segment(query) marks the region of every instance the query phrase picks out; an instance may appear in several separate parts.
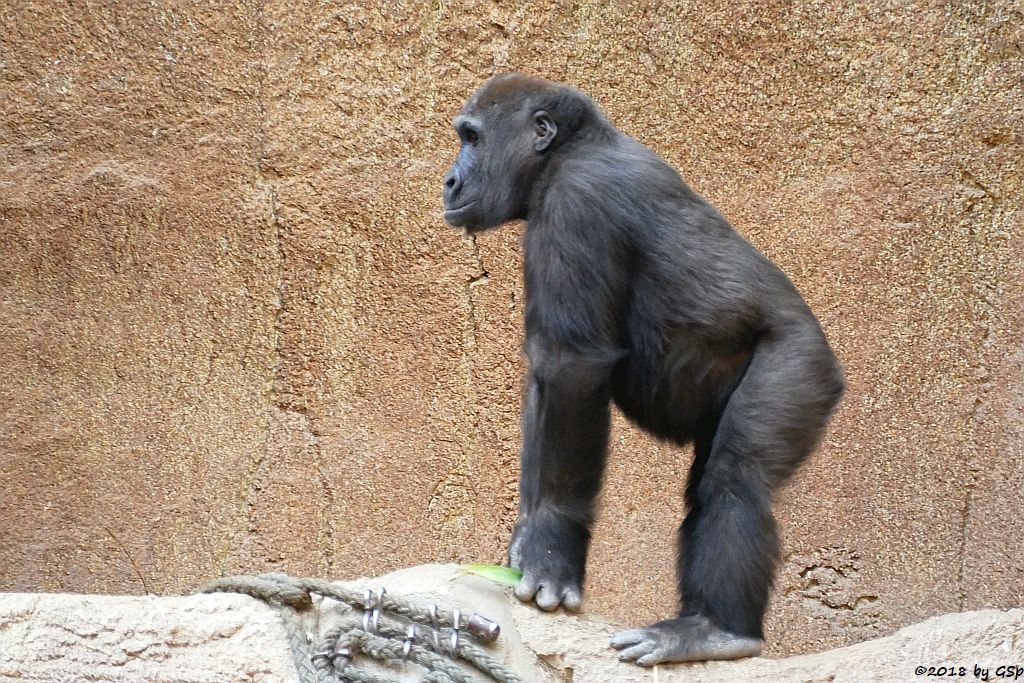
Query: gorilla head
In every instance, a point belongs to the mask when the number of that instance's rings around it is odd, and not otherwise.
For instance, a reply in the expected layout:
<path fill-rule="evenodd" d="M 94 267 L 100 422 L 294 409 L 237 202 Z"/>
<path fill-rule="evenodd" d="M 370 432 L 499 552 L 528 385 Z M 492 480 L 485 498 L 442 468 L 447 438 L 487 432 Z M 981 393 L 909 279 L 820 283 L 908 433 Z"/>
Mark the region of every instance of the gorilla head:
<path fill-rule="evenodd" d="M 491 79 L 473 95 L 453 122 L 461 144 L 457 158 L 444 179 L 444 217 L 448 224 L 474 232 L 496 227 L 510 221 L 528 218 L 532 192 L 538 177 L 555 150 L 569 143 L 586 125 L 589 119 L 600 116 L 590 99 L 567 86 L 517 74 L 508 74 Z"/>

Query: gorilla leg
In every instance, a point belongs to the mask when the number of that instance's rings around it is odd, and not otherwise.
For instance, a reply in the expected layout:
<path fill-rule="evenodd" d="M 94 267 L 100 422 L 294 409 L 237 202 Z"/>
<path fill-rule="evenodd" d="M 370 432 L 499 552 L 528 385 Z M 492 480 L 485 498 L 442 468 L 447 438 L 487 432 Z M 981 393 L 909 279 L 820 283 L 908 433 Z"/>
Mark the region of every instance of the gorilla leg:
<path fill-rule="evenodd" d="M 552 610 L 562 604 L 569 609 L 578 609 L 582 599 L 582 588 L 595 499 L 599 491 L 605 466 L 610 418 L 610 401 L 607 380 L 609 364 L 571 353 L 534 355 L 523 411 L 523 443 L 521 461 L 519 519 L 509 549 L 509 564 L 523 571 L 523 577 L 515 589 L 516 596 L 523 601 L 535 600 L 541 609 Z"/>
<path fill-rule="evenodd" d="M 820 333 L 813 329 L 797 330 L 761 340 L 746 372 L 725 406 L 712 438 L 697 439 L 695 462 L 687 488 L 688 515 L 681 526 L 679 576 L 682 610 L 680 618 L 660 622 L 648 628 L 622 632 L 612 637 L 612 646 L 622 650 L 619 657 L 646 666 L 661 662 L 740 658 L 759 654 L 763 641 L 762 621 L 779 556 L 779 543 L 771 508 L 771 494 L 791 476 L 819 441 L 830 413 L 842 394 L 842 380 L 834 360 Z"/>

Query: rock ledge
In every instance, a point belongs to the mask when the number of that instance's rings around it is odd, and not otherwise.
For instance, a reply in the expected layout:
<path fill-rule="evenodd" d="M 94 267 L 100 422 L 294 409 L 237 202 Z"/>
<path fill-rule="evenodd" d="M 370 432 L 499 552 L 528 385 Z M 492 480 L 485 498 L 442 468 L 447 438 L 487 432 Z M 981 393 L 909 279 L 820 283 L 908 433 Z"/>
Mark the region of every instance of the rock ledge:
<path fill-rule="evenodd" d="M 457 577 L 455 565 L 430 565 L 406 569 L 380 578 L 348 582 L 355 587 L 385 587 L 393 595 L 418 593 L 422 600 L 482 613 L 500 622 L 503 632 L 494 653 L 530 682 L 687 681 L 908 681 L 951 676 L 939 667 L 954 667 L 953 678 L 982 680 L 985 669 L 990 680 L 1024 679 L 1024 610 L 991 610 L 944 615 L 901 630 L 891 636 L 827 652 L 780 659 L 755 658 L 741 661 L 659 667 L 657 672 L 619 663 L 606 640 L 617 627 L 595 617 L 542 613 L 519 604 L 507 591 L 476 577 Z M 56 594 L 0 594 L 0 683 L 92 680 L 164 683 L 297 682 L 285 632 L 276 610 L 248 596 L 223 594 L 175 597 Z M 326 603 L 321 622 L 326 629 L 333 603 Z M 419 680 L 410 666 L 407 680 Z"/>

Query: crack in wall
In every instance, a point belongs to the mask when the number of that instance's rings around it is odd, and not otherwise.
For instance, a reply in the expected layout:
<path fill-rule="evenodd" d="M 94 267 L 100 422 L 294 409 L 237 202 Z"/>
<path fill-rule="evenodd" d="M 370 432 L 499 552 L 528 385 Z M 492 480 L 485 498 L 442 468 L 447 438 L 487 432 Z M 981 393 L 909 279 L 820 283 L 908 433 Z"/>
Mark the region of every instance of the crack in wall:
<path fill-rule="evenodd" d="M 968 596 L 967 581 L 971 523 L 980 465 L 983 459 L 979 450 L 977 430 L 983 419 L 985 404 L 983 393 L 991 375 L 985 355 L 995 344 L 995 321 L 998 317 L 996 306 L 989 295 L 999 288 L 999 275 L 986 263 L 985 254 L 990 253 L 985 226 L 992 223 L 997 212 L 996 199 L 991 189 L 967 168 L 960 168 L 961 179 L 958 199 L 961 203 L 960 218 L 974 246 L 975 275 L 978 279 L 975 288 L 974 306 L 978 314 L 978 323 L 982 332 L 979 347 L 976 373 L 973 378 L 976 392 L 965 424 L 970 452 L 964 496 L 960 514 L 960 542 L 956 584 L 958 588 L 958 608 L 961 612 L 967 609 Z"/>
<path fill-rule="evenodd" d="M 320 492 L 315 498 L 314 504 L 318 520 L 316 532 L 318 562 L 328 573 L 333 569 L 335 532 L 332 515 L 335 499 L 324 464 L 319 430 L 304 397 L 292 391 L 288 380 L 286 360 L 287 330 L 286 317 L 289 313 L 288 284 L 289 268 L 288 245 L 289 235 L 280 211 L 285 205 L 279 196 L 277 180 L 282 176 L 267 160 L 268 140 L 270 136 L 269 96 L 266 89 L 270 74 L 266 36 L 273 35 L 266 17 L 266 1 L 258 3 L 257 24 L 263 40 L 260 46 L 256 87 L 257 110 L 258 114 L 256 164 L 259 175 L 258 185 L 264 189 L 272 242 L 276 257 L 273 280 L 273 354 L 267 388 L 267 438 L 265 451 L 258 460 L 247 499 L 250 533 L 256 532 L 255 515 L 259 485 L 275 454 L 280 456 L 282 450 L 299 452 L 302 466 L 315 468 L 315 481 Z M 304 218 L 305 212 L 295 209 Z"/>
<path fill-rule="evenodd" d="M 968 484 L 961 516 L 960 558 L 957 575 L 958 597 L 958 611 L 965 611 L 967 600 L 967 595 L 965 582 L 966 578 L 966 569 L 969 541 L 968 537 L 973 504 L 974 482 Z"/>
<path fill-rule="evenodd" d="M 441 527 L 442 542 L 450 549 L 464 546 L 467 534 L 473 530 L 473 504 L 472 477 L 468 475 L 474 468 L 474 457 L 479 439 L 482 407 L 479 402 L 475 379 L 477 343 L 479 317 L 473 291 L 477 287 L 486 284 L 489 276 L 484 266 L 474 236 L 467 234 L 466 239 L 470 246 L 475 273 L 466 279 L 463 285 L 463 349 L 460 362 L 467 399 L 472 407 L 467 427 L 470 433 L 469 443 L 451 442 L 458 454 L 451 462 L 448 470 L 432 491 L 428 509 L 442 518 Z"/>
<path fill-rule="evenodd" d="M 278 394 L 284 360 L 282 348 L 283 331 L 283 321 L 285 313 L 284 276 L 286 259 L 278 214 L 278 205 L 276 189 L 271 183 L 267 182 L 266 189 L 269 212 L 269 222 L 272 229 L 273 242 L 277 255 L 274 290 L 274 313 L 272 325 L 274 344 L 274 353 L 270 381 L 268 387 L 268 399 L 271 406 L 281 406 Z"/>
<path fill-rule="evenodd" d="M 478 286 L 486 284 L 489 280 L 489 274 L 483 264 L 476 238 L 472 235 L 466 235 L 471 247 L 471 252 L 476 273 L 467 280 L 464 287 L 465 305 L 468 318 L 468 341 L 466 351 L 467 357 L 476 350 L 477 333 L 479 328 L 479 322 L 475 301 L 473 295 L 473 289 Z M 469 362 L 467 382 L 470 390 L 475 398 L 475 385 L 472 380 L 472 362 Z"/>
<path fill-rule="evenodd" d="M 320 501 L 333 501 L 322 468 L 317 435 L 311 426 L 312 420 L 301 398 L 287 391 L 285 341 L 286 334 L 288 257 L 286 245 L 287 235 L 284 229 L 276 179 L 281 176 L 267 161 L 269 122 L 267 86 L 269 75 L 267 36 L 271 35 L 266 16 L 266 1 L 255 5 L 255 30 L 251 44 L 255 65 L 254 101 L 256 113 L 253 156 L 256 173 L 255 186 L 261 193 L 265 224 L 269 231 L 269 240 L 274 259 L 271 276 L 273 309 L 269 326 L 273 339 L 265 391 L 266 408 L 265 447 L 255 458 L 247 476 L 248 484 L 245 499 L 246 535 L 250 540 L 258 535 L 257 510 L 263 484 L 275 455 L 285 448 L 312 449 L 321 487 L 327 495 L 318 497 L 318 511 L 321 519 L 329 519 Z M 323 559 L 329 568 L 334 562 L 329 549 Z M 326 537 L 333 538 L 333 529 L 327 526 Z"/>
<path fill-rule="evenodd" d="M 319 435 L 312 428 L 312 419 L 310 419 L 311 431 L 316 439 L 312 446 L 314 453 L 319 482 L 322 494 L 319 498 L 320 522 L 318 533 L 323 539 L 323 543 L 319 543 L 321 559 L 327 573 L 332 574 L 335 563 L 334 543 L 335 533 L 333 511 L 335 507 L 335 496 L 330 480 L 325 471 L 323 453 L 319 443 Z"/>
<path fill-rule="evenodd" d="M 273 314 L 270 323 L 274 338 L 270 370 L 265 389 L 268 406 L 274 405 L 275 379 L 281 360 L 280 335 L 280 320 L 283 310 L 283 253 L 281 245 L 274 188 L 266 182 L 266 170 L 264 164 L 266 125 L 266 112 L 264 94 L 267 69 L 264 44 L 259 38 L 265 35 L 265 2 L 255 3 L 252 33 L 248 44 L 255 63 L 254 103 L 256 123 L 254 134 L 253 165 L 256 177 L 253 182 L 254 187 L 261 192 L 261 199 L 266 212 L 264 218 L 270 231 L 270 240 L 277 257 L 273 276 L 274 284 Z M 236 524 L 229 527 L 229 537 L 225 553 L 220 559 L 221 573 L 227 572 L 229 564 L 242 562 L 241 557 L 232 559 L 233 553 L 241 553 L 256 532 L 255 503 L 268 462 L 273 433 L 272 412 L 268 409 L 266 417 L 264 447 L 252 460 L 245 477 L 246 484 L 242 508 L 239 512 Z"/>

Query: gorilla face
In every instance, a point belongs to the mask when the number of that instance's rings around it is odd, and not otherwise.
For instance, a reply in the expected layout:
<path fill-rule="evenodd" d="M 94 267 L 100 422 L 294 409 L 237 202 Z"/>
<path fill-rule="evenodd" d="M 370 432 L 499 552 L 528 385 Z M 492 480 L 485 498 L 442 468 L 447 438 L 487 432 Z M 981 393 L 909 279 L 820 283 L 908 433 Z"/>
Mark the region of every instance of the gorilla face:
<path fill-rule="evenodd" d="M 473 96 L 452 123 L 461 143 L 456 160 L 445 176 L 443 191 L 446 223 L 472 233 L 496 227 L 514 220 L 527 218 L 531 189 L 557 133 L 557 128 L 552 118 L 534 98 L 524 98 L 508 88 L 505 79 L 497 78 L 487 83 Z"/>

